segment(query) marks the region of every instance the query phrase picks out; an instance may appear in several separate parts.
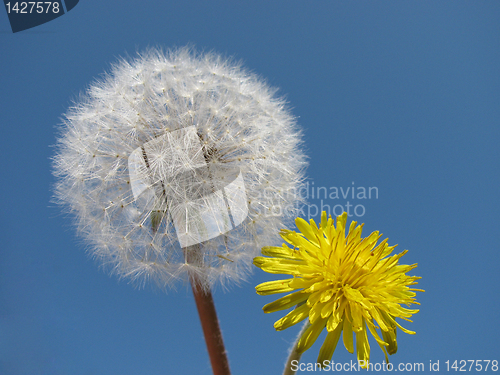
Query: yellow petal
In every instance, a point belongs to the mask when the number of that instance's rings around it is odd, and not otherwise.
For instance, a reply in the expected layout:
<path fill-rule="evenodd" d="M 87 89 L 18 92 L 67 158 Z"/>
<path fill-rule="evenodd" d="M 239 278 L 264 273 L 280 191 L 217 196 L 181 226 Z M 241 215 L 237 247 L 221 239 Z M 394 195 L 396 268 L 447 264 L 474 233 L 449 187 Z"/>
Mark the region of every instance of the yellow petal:
<path fill-rule="evenodd" d="M 321 317 L 321 313 L 323 305 L 325 305 L 320 302 L 318 302 L 311 307 L 310 306 L 309 320 L 311 324 L 314 324 L 318 318 L 319 319 Z"/>
<path fill-rule="evenodd" d="M 389 322 L 386 322 L 383 318 L 378 308 L 374 308 L 369 312 L 373 315 L 372 316 L 376 321 L 380 327 L 382 331 L 387 331 L 389 328 Z"/>
<path fill-rule="evenodd" d="M 319 355 L 317 361 L 318 363 L 322 364 L 326 361 L 330 361 L 336 348 L 338 342 L 342 331 L 342 325 L 338 325 L 334 331 L 328 333 L 324 342 L 320 350 Z"/>
<path fill-rule="evenodd" d="M 274 328 L 279 331 L 288 328 L 293 325 L 298 323 L 308 317 L 309 309 L 306 304 L 302 304 L 290 312 L 284 317 L 274 323 Z"/>
<path fill-rule="evenodd" d="M 280 293 L 284 293 L 292 291 L 297 289 L 289 286 L 290 282 L 294 279 L 288 279 L 284 280 L 278 280 L 266 282 L 260 284 L 256 286 L 256 290 L 257 294 L 262 295 L 266 295 Z"/>
<path fill-rule="evenodd" d="M 389 344 L 380 338 L 372 322 L 366 321 L 366 325 L 370 331 L 372 335 L 375 339 L 379 345 L 386 346 L 390 345 Z M 384 333 L 383 330 L 382 333 Z"/>
<path fill-rule="evenodd" d="M 326 211 L 322 211 L 321 220 L 321 227 L 323 231 L 325 231 L 327 227 L 328 221 L 328 219 Z"/>
<path fill-rule="evenodd" d="M 404 332 L 408 334 L 416 334 L 416 332 L 408 330 L 403 327 L 398 323 L 395 320 L 391 315 L 385 312 L 381 311 L 383 314 L 386 321 L 386 322 L 388 321 L 391 325 L 392 326 L 396 326 L 402 330 Z"/>
<path fill-rule="evenodd" d="M 352 320 L 352 327 L 355 332 L 358 332 L 362 329 L 363 325 L 363 315 L 362 317 L 361 309 L 358 304 L 354 303 L 350 303 L 350 308 Z"/>
<path fill-rule="evenodd" d="M 415 331 L 411 331 L 407 329 L 406 329 L 399 324 L 400 323 L 395 322 L 395 323 L 397 326 L 399 328 L 404 332 L 408 334 L 416 334 L 416 332 Z"/>
<path fill-rule="evenodd" d="M 371 309 L 373 307 L 372 306 L 368 299 L 364 297 L 364 295 L 358 289 L 352 288 L 347 285 L 343 286 L 343 291 L 346 296 L 349 300 L 354 301 L 358 303 L 367 309 Z"/>
<path fill-rule="evenodd" d="M 276 274 L 289 274 L 294 275 L 303 272 L 309 273 L 314 271 L 314 269 L 310 269 L 305 261 L 299 260 L 290 260 L 274 258 L 258 257 L 253 259 L 253 264 L 261 269 L 266 272 Z"/>
<path fill-rule="evenodd" d="M 310 294 L 310 295 L 307 301 L 308 306 L 311 307 L 319 301 L 321 296 L 322 291 L 317 291 Z M 309 288 L 303 291 L 306 292 L 311 293 L 310 290 L 312 288 Z"/>
<path fill-rule="evenodd" d="M 352 326 L 351 324 L 346 317 L 344 317 L 343 324 L 343 339 L 344 345 L 348 352 L 352 353 L 354 352 L 353 341 L 353 335 Z"/>
<path fill-rule="evenodd" d="M 298 257 L 298 252 L 288 247 L 287 247 L 284 243 L 282 247 L 270 247 L 272 246 L 262 248 L 261 253 L 264 255 L 272 257 L 290 259 L 300 259 L 299 255 Z"/>
<path fill-rule="evenodd" d="M 318 295 L 313 298 L 318 298 L 318 300 L 321 298 L 322 294 L 325 290 L 331 289 L 331 281 L 327 280 L 321 280 L 308 287 L 306 291 L 312 293 L 318 292 Z"/>
<path fill-rule="evenodd" d="M 396 339 L 397 333 L 396 329 L 391 329 L 388 331 L 383 331 L 382 329 L 382 336 L 384 340 L 384 341 L 388 343 L 388 346 L 386 347 L 388 354 L 392 355 L 396 353 L 397 351 L 397 341 Z"/>
<path fill-rule="evenodd" d="M 347 212 L 344 212 L 343 214 L 337 217 L 337 230 L 340 230 L 344 232 L 347 219 Z"/>
<path fill-rule="evenodd" d="M 287 309 L 296 305 L 305 300 L 309 297 L 309 294 L 299 291 L 294 293 L 287 295 L 275 301 L 265 305 L 263 309 L 265 313 L 269 313 L 273 312 Z"/>
<path fill-rule="evenodd" d="M 302 353 L 311 347 L 314 343 L 324 328 L 326 323 L 326 319 L 322 319 L 320 318 L 305 331 L 302 335 L 297 345 L 297 352 Z"/>
<path fill-rule="evenodd" d="M 289 286 L 294 288 L 295 289 L 309 288 L 311 286 L 317 283 L 322 281 L 322 277 L 307 278 L 301 277 L 297 277 L 295 278 L 289 280 L 291 280 Z"/>
<path fill-rule="evenodd" d="M 360 332 L 356 333 L 356 341 L 357 357 L 358 361 L 361 361 L 361 367 L 366 368 L 369 362 L 370 354 L 370 348 L 366 330 L 365 326 Z"/>
<path fill-rule="evenodd" d="M 301 218 L 296 218 L 295 223 L 300 232 L 310 241 L 318 246 L 318 242 L 316 236 L 313 231 L 309 223 L 303 219 Z"/>
<path fill-rule="evenodd" d="M 332 299 L 331 300 L 324 304 L 321 311 L 321 316 L 324 318 L 329 317 L 333 312 L 333 308 L 335 301 L 336 300 Z"/>
<path fill-rule="evenodd" d="M 327 330 L 328 332 L 332 332 L 340 326 L 341 328 L 342 326 L 342 324 L 338 324 L 342 321 L 340 317 L 336 314 L 332 314 L 328 319 L 327 324 Z"/>

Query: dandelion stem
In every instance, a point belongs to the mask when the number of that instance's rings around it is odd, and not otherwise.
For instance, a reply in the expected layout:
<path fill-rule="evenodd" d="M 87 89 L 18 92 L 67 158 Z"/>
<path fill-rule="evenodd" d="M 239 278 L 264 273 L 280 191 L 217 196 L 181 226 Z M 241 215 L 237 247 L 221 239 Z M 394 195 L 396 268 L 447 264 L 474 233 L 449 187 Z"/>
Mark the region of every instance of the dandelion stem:
<path fill-rule="evenodd" d="M 292 361 L 299 361 L 302 355 L 302 353 L 297 350 L 298 343 L 302 335 L 309 326 L 310 326 L 309 319 L 307 319 L 301 330 L 298 335 L 291 349 L 287 360 L 285 366 L 284 370 L 283 375 L 293 375 L 297 372 L 293 370 L 292 369 Z"/>
<path fill-rule="evenodd" d="M 217 316 L 212 294 L 208 285 L 203 275 L 195 274 L 191 274 L 190 280 L 194 297 L 199 315 L 212 368 L 214 375 L 230 375 L 230 370 L 219 322 Z M 201 250 L 199 244 L 186 248 L 186 262 L 193 263 L 199 262 Z"/>

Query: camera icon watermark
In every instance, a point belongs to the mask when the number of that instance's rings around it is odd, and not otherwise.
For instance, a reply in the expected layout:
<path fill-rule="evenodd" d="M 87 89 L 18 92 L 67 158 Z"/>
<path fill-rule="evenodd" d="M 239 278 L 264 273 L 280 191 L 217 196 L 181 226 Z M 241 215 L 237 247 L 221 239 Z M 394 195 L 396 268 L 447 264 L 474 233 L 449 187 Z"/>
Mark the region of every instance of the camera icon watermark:
<path fill-rule="evenodd" d="M 180 245 L 183 248 L 197 244 L 216 237 L 233 229 L 243 222 L 248 214 L 248 205 L 243 178 L 240 169 L 209 164 L 206 151 L 203 146 L 195 125 L 168 132 L 145 143 L 133 151 L 128 158 L 128 168 L 132 193 L 136 204 L 146 211 L 151 211 L 153 230 L 156 222 L 154 215 L 158 215 L 159 220 L 168 219 L 173 222 Z"/>

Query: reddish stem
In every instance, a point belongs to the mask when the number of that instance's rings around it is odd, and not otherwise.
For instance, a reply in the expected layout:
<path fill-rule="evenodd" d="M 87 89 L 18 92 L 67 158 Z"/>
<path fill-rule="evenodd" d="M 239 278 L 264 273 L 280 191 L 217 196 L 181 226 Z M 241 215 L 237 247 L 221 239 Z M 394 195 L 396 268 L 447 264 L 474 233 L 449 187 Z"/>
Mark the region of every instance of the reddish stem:
<path fill-rule="evenodd" d="M 199 275 L 191 275 L 190 279 L 193 293 L 199 315 L 212 368 L 214 375 L 231 375 L 225 348 L 212 294 L 208 286 L 204 285 L 204 281 Z M 198 249 L 198 256 L 200 250 L 199 246 L 194 253 L 187 252 L 186 257 L 188 261 L 195 255 Z M 192 251 L 196 245 L 189 249 Z"/>
<path fill-rule="evenodd" d="M 214 375 L 230 375 L 229 365 L 218 320 L 212 295 L 210 291 L 205 289 L 197 282 L 191 279 L 191 283 L 194 297 L 197 307 L 206 343 L 207 348 L 211 363 Z"/>

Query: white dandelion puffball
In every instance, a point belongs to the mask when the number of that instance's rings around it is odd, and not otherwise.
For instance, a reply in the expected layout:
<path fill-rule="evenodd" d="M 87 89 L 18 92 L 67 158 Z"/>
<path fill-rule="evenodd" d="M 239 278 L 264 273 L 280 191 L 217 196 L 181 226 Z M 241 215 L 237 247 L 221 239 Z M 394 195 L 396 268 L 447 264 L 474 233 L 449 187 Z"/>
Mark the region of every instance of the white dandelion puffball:
<path fill-rule="evenodd" d="M 214 53 L 197 54 L 188 48 L 165 51 L 152 49 L 130 61 L 121 60 L 100 80 L 96 80 L 65 115 L 54 159 L 55 199 L 74 215 L 78 231 L 87 241 L 93 255 L 111 268 L 112 272 L 144 284 L 149 278 L 162 286 L 171 286 L 173 281 L 196 272 L 204 273 L 208 286 L 220 282 L 242 280 L 250 269 L 251 261 L 261 247 L 277 241 L 276 232 L 285 226 L 284 220 L 296 214 L 300 202 L 305 158 L 300 148 L 301 136 L 293 117 L 286 109 L 284 100 L 275 96 L 275 91 L 255 75 L 244 70 L 237 64 Z"/>

